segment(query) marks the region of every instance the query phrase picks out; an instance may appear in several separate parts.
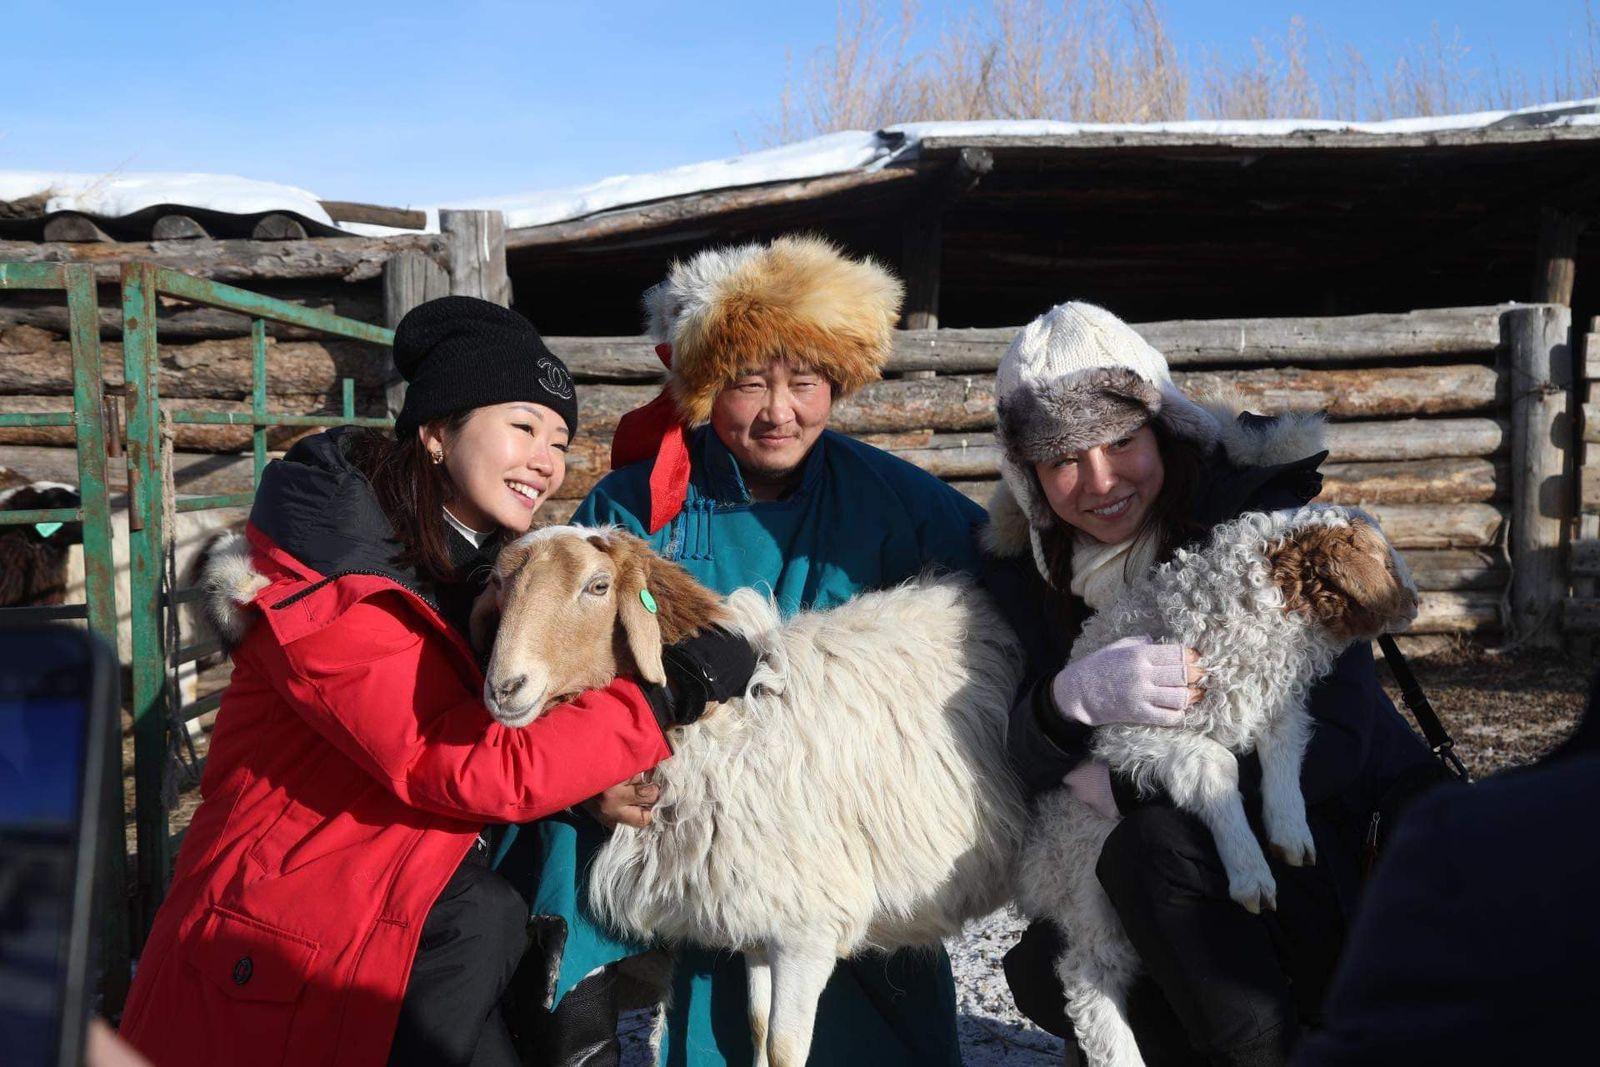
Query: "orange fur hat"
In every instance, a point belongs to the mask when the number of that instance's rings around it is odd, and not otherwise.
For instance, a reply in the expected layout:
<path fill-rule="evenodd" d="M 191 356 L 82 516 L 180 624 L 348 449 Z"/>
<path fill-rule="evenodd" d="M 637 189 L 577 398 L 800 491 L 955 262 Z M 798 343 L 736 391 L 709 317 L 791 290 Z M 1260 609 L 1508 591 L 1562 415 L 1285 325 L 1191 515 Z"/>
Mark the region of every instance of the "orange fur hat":
<path fill-rule="evenodd" d="M 772 242 L 709 250 L 674 264 L 666 279 L 644 294 L 649 331 L 657 342 L 671 345 L 670 390 L 679 416 L 689 427 L 708 422 L 716 395 L 741 373 L 781 357 L 808 366 L 831 380 L 837 398 L 878 379 L 890 354 L 903 291 L 899 281 L 874 261 L 849 259 L 829 241 L 813 236 L 786 236 Z"/>

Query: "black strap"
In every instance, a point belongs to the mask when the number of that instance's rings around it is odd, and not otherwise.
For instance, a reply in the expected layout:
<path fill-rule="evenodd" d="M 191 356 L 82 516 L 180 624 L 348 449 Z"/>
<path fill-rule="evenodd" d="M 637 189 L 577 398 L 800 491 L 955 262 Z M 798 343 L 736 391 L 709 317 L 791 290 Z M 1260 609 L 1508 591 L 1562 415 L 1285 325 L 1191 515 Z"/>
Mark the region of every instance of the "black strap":
<path fill-rule="evenodd" d="M 1432 751 L 1452 774 L 1463 782 L 1471 782 L 1470 774 L 1454 750 L 1454 742 L 1422 688 L 1419 681 L 1391 634 L 1379 635 L 1378 643 L 1400 689 L 1402 700 L 1416 721 Z"/>

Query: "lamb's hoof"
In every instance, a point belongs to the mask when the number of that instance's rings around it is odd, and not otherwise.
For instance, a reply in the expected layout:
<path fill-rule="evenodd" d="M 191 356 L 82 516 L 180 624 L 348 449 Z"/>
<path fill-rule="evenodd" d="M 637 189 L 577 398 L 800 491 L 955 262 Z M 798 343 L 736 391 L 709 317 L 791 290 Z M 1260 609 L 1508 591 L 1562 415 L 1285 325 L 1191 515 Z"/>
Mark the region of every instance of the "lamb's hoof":
<path fill-rule="evenodd" d="M 1229 896 L 1252 914 L 1260 914 L 1264 909 L 1276 911 L 1276 886 L 1274 880 L 1269 876 L 1264 878 L 1236 883 L 1230 883 Z"/>
<path fill-rule="evenodd" d="M 1304 840 L 1291 842 L 1269 842 L 1269 850 L 1282 862 L 1292 867 L 1302 867 L 1316 865 L 1316 854 L 1314 846 L 1308 835 Z"/>

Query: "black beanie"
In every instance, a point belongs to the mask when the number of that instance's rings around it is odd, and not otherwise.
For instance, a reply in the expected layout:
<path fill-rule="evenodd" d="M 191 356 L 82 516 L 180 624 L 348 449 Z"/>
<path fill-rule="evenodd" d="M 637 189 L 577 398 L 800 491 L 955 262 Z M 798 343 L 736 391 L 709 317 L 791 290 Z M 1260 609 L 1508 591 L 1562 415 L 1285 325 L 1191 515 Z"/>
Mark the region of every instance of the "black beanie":
<path fill-rule="evenodd" d="M 572 436 L 576 437 L 578 412 L 574 383 L 563 362 L 548 349 L 531 323 L 520 313 L 485 300 L 466 296 L 448 296 L 424 302 L 407 313 L 395 329 L 393 352 L 396 370 L 409 383 L 401 412 L 396 419 L 395 434 L 403 439 L 427 422 L 478 407 L 520 401 L 542 404 L 560 414 Z"/>

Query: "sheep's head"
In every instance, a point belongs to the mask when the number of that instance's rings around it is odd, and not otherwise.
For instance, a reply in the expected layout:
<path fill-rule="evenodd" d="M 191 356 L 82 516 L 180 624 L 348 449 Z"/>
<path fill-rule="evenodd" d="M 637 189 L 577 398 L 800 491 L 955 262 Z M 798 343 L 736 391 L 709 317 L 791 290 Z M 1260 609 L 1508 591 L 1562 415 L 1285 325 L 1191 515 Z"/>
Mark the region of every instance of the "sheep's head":
<path fill-rule="evenodd" d="M 491 579 L 494 595 L 480 602 L 471 626 L 479 648 L 494 640 L 485 681 L 485 703 L 496 719 L 509 726 L 524 727 L 549 708 L 584 691 L 606 685 L 618 674 L 633 674 L 657 685 L 665 681 L 661 649 L 719 621 L 723 613 L 719 599 L 677 566 L 659 559 L 641 539 L 610 528 L 594 529 L 567 526 L 538 529 L 507 546 L 498 557 Z"/>
<path fill-rule="evenodd" d="M 1286 609 L 1300 612 L 1326 629 L 1335 639 L 1345 642 L 1376 637 L 1382 633 L 1405 628 L 1417 615 L 1418 597 L 1405 566 L 1376 525 L 1353 516 L 1349 522 L 1335 525 L 1308 522 L 1268 547 L 1273 579 L 1283 593 Z"/>
<path fill-rule="evenodd" d="M 0 606 L 33 606 L 61 604 L 66 596 L 66 561 L 70 547 L 82 542 L 82 526 L 79 521 L 0 526 Z M 35 482 L 0 491 L 0 509 L 11 511 L 49 510 L 80 507 L 81 498 L 76 489 L 57 483 Z"/>

